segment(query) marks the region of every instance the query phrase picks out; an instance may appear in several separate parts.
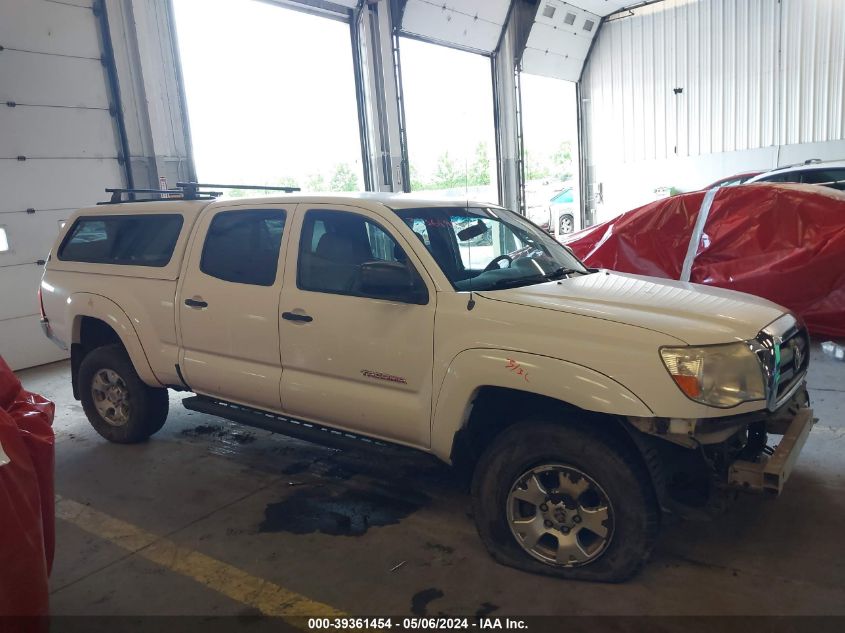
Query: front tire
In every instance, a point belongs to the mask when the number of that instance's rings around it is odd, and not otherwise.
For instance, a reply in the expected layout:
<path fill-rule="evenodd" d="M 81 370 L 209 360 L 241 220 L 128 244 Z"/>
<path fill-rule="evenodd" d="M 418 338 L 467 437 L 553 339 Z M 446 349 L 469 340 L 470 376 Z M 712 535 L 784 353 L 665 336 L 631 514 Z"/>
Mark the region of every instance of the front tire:
<path fill-rule="evenodd" d="M 476 467 L 472 485 L 474 515 L 481 539 L 496 561 L 523 570 L 566 578 L 620 583 L 633 576 L 648 558 L 655 542 L 659 525 L 660 511 L 648 473 L 639 456 L 612 434 L 540 419 L 516 424 L 503 431 L 486 450 Z"/>
<path fill-rule="evenodd" d="M 168 415 L 169 403 L 167 388 L 154 388 L 147 385 L 138 376 L 126 351 L 121 345 L 115 344 L 94 349 L 84 357 L 80 365 L 78 376 L 81 402 L 89 422 L 102 437 L 114 443 L 137 443 L 145 440 L 162 428 Z"/>

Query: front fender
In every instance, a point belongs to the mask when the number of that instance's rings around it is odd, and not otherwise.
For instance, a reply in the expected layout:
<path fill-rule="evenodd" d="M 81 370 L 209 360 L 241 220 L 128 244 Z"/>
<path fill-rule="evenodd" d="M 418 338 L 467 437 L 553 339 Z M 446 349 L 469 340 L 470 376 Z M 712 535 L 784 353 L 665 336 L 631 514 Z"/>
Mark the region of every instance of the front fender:
<path fill-rule="evenodd" d="M 82 317 L 91 317 L 102 321 L 108 325 L 115 331 L 128 354 L 136 371 L 143 382 L 151 386 L 162 386 L 154 374 L 136 331 L 126 313 L 114 301 L 99 295 L 81 292 L 70 295 L 67 300 L 67 314 L 66 323 L 72 323 L 72 343 L 80 343 Z"/>
<path fill-rule="evenodd" d="M 455 433 L 466 424 L 471 409 L 470 404 L 481 387 L 499 387 L 528 392 L 552 398 L 589 411 L 624 416 L 653 417 L 653 413 L 636 395 L 610 377 L 586 367 L 555 358 L 521 352 L 484 349 L 469 349 L 457 355 L 448 368 L 438 394 L 432 424 L 432 452 L 443 460 L 449 461 Z"/>

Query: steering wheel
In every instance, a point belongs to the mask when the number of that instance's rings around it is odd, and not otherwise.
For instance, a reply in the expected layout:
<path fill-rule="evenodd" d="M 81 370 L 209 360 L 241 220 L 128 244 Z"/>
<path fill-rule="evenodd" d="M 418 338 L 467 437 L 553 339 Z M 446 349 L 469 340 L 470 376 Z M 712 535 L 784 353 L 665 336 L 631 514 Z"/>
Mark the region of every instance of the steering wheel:
<path fill-rule="evenodd" d="M 502 261 L 508 261 L 508 268 L 514 260 L 510 256 L 506 254 L 501 255 L 496 257 L 488 263 L 482 272 L 487 272 L 499 268 L 498 263 Z"/>

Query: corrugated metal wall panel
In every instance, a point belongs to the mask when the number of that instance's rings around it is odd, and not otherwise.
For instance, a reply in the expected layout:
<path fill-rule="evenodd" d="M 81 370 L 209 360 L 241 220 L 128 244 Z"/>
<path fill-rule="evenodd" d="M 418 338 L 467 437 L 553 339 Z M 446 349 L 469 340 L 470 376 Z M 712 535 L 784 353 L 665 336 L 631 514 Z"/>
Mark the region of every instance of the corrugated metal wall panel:
<path fill-rule="evenodd" d="M 611 139 L 613 152 L 622 151 L 626 162 L 757 148 L 770 145 L 816 142 L 842 138 L 845 125 L 845 3 L 840 0 L 710 0 L 704 1 L 670 0 L 638 10 L 634 16 L 611 19 L 604 26 L 583 76 L 596 124 L 608 127 L 596 137 L 596 151 L 609 150 L 599 138 Z M 677 96 L 672 89 L 683 88 Z"/>
<path fill-rule="evenodd" d="M 845 0 L 668 0 L 614 16 L 604 23 L 585 69 L 581 85 L 588 173 L 597 174 L 593 182 L 611 183 L 610 171 L 651 161 L 668 161 L 733 152 L 746 152 L 757 161 L 761 155 L 756 149 L 845 140 Z M 742 164 L 730 157 L 723 164 Z M 720 162 L 709 159 L 705 162 L 712 167 Z"/>
<path fill-rule="evenodd" d="M 845 95 L 842 90 L 845 79 L 845 3 L 840 0 L 784 0 L 780 32 L 782 51 L 778 85 L 782 99 L 782 112 L 779 131 L 782 144 L 814 142 L 843 137 L 845 125 Z"/>

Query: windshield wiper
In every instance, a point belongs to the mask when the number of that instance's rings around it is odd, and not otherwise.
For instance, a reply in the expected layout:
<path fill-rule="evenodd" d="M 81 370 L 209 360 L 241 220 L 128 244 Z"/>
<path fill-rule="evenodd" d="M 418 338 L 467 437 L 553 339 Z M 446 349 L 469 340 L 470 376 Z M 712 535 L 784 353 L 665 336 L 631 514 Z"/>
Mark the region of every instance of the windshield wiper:
<path fill-rule="evenodd" d="M 547 280 L 554 280 L 562 278 L 562 277 L 577 273 L 582 273 L 583 271 L 573 269 L 569 268 L 562 267 L 544 275 L 543 274 L 543 278 Z"/>
<path fill-rule="evenodd" d="M 487 288 L 481 289 L 491 290 L 508 288 L 534 284 L 542 280 L 543 276 L 539 276 L 535 277 L 508 278 L 496 280 Z"/>

